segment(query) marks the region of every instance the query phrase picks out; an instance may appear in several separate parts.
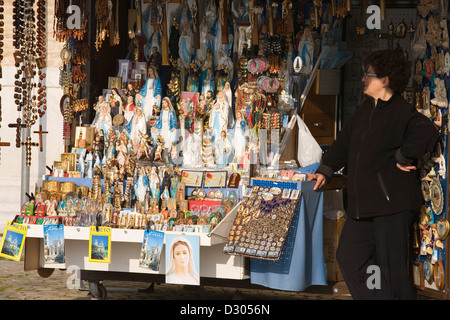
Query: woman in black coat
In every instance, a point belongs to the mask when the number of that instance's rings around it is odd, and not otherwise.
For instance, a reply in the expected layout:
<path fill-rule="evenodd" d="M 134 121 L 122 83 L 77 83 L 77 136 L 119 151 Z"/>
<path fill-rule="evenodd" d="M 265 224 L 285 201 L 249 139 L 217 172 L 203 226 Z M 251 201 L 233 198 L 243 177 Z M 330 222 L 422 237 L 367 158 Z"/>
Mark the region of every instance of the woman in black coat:
<path fill-rule="evenodd" d="M 364 84 L 364 93 L 367 98 L 346 123 L 325 155 L 315 174 L 309 176 L 309 180 L 316 180 L 315 189 L 320 188 L 331 178 L 332 174 L 345 166 L 347 170 L 347 186 L 348 198 L 347 219 L 341 235 L 336 256 L 347 286 L 354 299 L 409 299 L 413 298 L 409 275 L 410 256 L 409 251 L 409 233 L 414 216 L 420 211 L 421 199 L 419 177 L 416 166 L 417 160 L 434 149 L 439 136 L 434 124 L 401 96 L 408 83 L 410 75 L 410 67 L 403 53 L 399 50 L 384 50 L 372 53 L 365 59 L 365 72 L 362 80 Z"/>

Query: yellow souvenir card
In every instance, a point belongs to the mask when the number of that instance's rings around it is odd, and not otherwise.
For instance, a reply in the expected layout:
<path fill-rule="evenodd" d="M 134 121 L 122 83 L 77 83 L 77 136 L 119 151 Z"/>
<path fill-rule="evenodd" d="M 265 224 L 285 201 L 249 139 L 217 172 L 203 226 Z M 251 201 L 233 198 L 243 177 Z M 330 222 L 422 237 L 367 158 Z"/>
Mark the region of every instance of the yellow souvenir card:
<path fill-rule="evenodd" d="M 25 241 L 28 226 L 14 223 L 8 221 L 5 228 L 2 239 L 0 247 L 1 249 L 0 253 L 0 257 L 2 257 L 13 260 L 18 261 L 20 260 Z"/>
<path fill-rule="evenodd" d="M 111 254 L 110 250 L 111 244 L 111 227 L 100 227 L 90 226 L 89 247 L 89 261 L 92 262 L 106 263 L 110 263 L 110 258 Z"/>

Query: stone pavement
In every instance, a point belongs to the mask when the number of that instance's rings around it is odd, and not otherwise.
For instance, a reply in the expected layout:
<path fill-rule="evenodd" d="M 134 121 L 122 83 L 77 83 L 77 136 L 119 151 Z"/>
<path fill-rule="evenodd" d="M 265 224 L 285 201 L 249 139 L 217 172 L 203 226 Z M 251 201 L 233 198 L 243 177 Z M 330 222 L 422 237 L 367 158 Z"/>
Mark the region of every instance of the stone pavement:
<path fill-rule="evenodd" d="M 258 289 L 239 289 L 228 287 L 222 287 L 204 286 L 195 288 L 172 284 L 155 284 L 153 293 L 142 292 L 138 289 L 145 289 L 149 283 L 140 282 L 118 281 L 105 280 L 101 282 L 107 290 L 106 300 L 233 300 L 352 300 L 348 294 L 311 293 L 301 292 L 289 292 L 276 290 Z M 70 275 L 64 270 L 55 270 L 49 277 L 43 278 L 35 271 L 24 271 L 23 261 L 13 261 L 5 259 L 0 259 L 0 300 L 94 300 L 88 289 L 88 284 L 83 281 L 82 284 L 85 289 L 69 289 L 66 284 Z"/>

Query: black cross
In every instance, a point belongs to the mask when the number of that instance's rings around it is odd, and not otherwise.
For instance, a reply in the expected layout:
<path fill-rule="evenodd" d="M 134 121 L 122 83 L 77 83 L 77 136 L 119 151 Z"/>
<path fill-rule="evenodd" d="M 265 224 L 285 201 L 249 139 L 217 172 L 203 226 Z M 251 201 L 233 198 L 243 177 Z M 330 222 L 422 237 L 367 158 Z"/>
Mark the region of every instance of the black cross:
<path fill-rule="evenodd" d="M 39 140 L 40 150 L 42 153 L 43 149 L 43 144 L 42 135 L 44 134 L 48 134 L 48 132 L 46 131 L 42 131 L 42 125 L 39 126 L 39 131 L 35 131 L 32 133 L 36 133 L 39 134 Z"/>
<path fill-rule="evenodd" d="M 19 143 L 23 146 L 26 146 L 26 164 L 27 166 L 31 166 L 31 147 L 34 146 L 39 146 L 39 143 L 33 142 L 32 143 L 31 138 L 29 135 L 26 139 L 26 142 L 21 142 Z"/>
<path fill-rule="evenodd" d="M 26 128 L 26 125 L 21 123 L 22 122 L 21 118 L 17 118 L 17 122 L 15 123 L 9 124 L 8 127 L 15 128 L 16 128 L 16 147 L 19 148 L 21 147 L 21 130 L 22 128 Z"/>

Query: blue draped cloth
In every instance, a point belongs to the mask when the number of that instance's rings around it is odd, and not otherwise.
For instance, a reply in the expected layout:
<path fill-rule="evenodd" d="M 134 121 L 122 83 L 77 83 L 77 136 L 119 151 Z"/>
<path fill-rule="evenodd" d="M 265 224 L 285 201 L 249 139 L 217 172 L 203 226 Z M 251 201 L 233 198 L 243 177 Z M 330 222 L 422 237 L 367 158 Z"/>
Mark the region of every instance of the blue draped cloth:
<path fill-rule="evenodd" d="M 257 186 L 277 186 L 281 188 L 290 188 L 301 189 L 301 198 L 295 214 L 279 260 L 274 261 L 250 258 L 250 277 L 251 283 L 267 287 L 278 290 L 295 291 L 303 291 L 308 287 L 314 285 L 327 285 L 327 276 L 323 253 L 323 191 L 317 191 L 313 190 L 315 181 L 298 182 L 282 181 L 252 180 L 252 185 Z"/>

